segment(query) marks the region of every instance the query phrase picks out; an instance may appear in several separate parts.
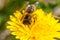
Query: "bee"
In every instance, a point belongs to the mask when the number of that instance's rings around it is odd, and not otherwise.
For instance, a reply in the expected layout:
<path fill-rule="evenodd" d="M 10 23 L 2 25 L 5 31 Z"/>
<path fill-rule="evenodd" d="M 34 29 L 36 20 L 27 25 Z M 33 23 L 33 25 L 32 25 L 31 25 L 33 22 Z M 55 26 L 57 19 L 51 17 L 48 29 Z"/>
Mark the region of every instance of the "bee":
<path fill-rule="evenodd" d="M 22 17 L 22 23 L 25 24 L 30 25 L 32 21 L 32 19 L 31 21 L 33 14 L 32 16 L 33 11 L 37 10 L 36 9 L 35 5 L 31 4 L 33 5 L 28 5 Z"/>

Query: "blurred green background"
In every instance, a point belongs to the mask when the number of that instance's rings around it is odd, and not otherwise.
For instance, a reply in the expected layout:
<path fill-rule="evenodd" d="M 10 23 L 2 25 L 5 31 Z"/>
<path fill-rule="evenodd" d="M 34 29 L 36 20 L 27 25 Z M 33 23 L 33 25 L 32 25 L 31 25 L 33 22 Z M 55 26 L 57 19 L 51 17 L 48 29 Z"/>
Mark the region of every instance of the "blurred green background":
<path fill-rule="evenodd" d="M 9 15 L 13 14 L 17 10 L 23 9 L 24 4 L 25 6 L 30 4 L 35 4 L 37 6 L 38 9 L 41 9 L 42 8 L 47 14 L 48 12 L 53 12 L 53 13 L 58 10 L 60 11 L 59 9 L 60 8 L 60 0 L 0 0 L 0 35 L 3 34 L 7 29 L 6 29 L 6 22 L 7 22 L 7 20 L 9 20 Z M 0 40 L 17 40 L 15 39 L 15 36 L 13 36 L 9 34 L 9 35 L 6 35 L 4 39 L 3 36 L 0 36 Z M 58 17 L 58 15 L 60 15 L 60 12 L 53 14 L 53 15 Z M 57 14 L 57 15 L 54 15 Z M 6 32 L 6 33 L 8 33 Z M 59 16 L 60 17 L 60 16 Z M 59 19 L 59 18 L 58 18 Z M 57 38 L 56 39 L 57 39 Z"/>

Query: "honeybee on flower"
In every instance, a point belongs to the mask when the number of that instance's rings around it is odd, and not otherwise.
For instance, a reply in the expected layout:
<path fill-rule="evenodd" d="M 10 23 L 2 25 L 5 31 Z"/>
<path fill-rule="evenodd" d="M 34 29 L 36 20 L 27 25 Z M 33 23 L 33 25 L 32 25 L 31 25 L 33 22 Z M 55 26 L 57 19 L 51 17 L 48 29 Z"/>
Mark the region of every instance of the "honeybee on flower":
<path fill-rule="evenodd" d="M 33 20 L 31 20 L 33 16 L 37 16 L 32 14 L 36 9 L 35 5 L 31 4 L 32 5 L 28 5 L 21 19 L 23 24 L 25 24 L 30 25 L 32 21 Z M 36 17 L 35 18 L 36 20 Z M 34 19 L 34 21 L 35 21 L 35 20 Z"/>

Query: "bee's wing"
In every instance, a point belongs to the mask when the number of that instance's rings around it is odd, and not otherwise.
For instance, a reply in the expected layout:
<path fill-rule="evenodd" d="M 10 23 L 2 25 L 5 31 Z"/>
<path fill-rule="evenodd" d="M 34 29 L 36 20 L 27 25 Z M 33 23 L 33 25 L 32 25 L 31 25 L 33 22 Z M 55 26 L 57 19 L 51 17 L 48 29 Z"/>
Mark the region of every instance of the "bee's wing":
<path fill-rule="evenodd" d="M 35 8 L 39 8 L 38 5 L 39 7 L 39 2 L 38 1 L 33 4 L 37 7 Z"/>

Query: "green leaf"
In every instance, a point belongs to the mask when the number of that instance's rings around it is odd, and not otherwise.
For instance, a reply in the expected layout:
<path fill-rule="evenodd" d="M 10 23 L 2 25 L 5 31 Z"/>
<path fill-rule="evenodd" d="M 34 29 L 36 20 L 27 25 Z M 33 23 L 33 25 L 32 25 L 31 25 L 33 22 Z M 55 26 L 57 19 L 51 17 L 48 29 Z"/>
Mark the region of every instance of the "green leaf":
<path fill-rule="evenodd" d="M 45 3 L 39 2 L 38 7 L 39 8 L 45 9 L 46 8 L 44 4 Z"/>
<path fill-rule="evenodd" d="M 14 37 L 16 36 L 11 35 L 10 40 L 19 40 Z"/>
<path fill-rule="evenodd" d="M 0 31 L 3 30 L 7 29 L 6 28 L 5 26 L 6 22 L 7 19 L 5 15 L 0 14 Z"/>

